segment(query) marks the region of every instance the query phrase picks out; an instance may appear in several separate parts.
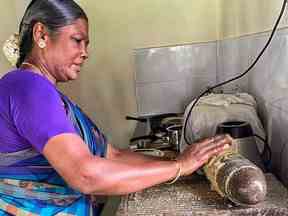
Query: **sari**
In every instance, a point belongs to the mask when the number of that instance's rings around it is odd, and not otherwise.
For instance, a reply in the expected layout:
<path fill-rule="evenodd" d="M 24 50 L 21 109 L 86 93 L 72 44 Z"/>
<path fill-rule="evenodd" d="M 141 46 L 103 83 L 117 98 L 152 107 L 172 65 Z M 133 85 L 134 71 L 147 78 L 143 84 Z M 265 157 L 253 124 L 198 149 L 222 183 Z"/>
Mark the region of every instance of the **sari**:
<path fill-rule="evenodd" d="M 82 194 L 68 186 L 43 156 L 32 148 L 10 153 L 0 153 L 0 216 L 12 215 L 29 216 L 43 215 L 47 216 L 54 215 L 60 216 L 87 215 L 99 215 L 105 203 L 100 203 L 94 200 L 91 196 Z M 79 107 L 72 102 L 64 95 L 59 92 L 65 106 L 66 112 L 73 124 L 75 129 L 89 147 L 90 152 L 94 155 L 101 157 L 105 157 L 107 144 L 107 140 L 97 127 Z"/>

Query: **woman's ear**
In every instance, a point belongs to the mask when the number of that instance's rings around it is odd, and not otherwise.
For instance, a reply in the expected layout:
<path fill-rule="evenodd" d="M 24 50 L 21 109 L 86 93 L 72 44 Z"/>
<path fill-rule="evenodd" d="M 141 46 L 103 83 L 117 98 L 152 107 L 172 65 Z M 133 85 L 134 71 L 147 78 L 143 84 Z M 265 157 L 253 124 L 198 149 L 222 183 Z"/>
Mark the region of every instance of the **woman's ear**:
<path fill-rule="evenodd" d="M 40 49 L 44 49 L 46 47 L 48 39 L 48 33 L 45 26 L 42 23 L 38 22 L 34 25 L 33 30 L 33 40 L 36 46 L 37 45 Z"/>

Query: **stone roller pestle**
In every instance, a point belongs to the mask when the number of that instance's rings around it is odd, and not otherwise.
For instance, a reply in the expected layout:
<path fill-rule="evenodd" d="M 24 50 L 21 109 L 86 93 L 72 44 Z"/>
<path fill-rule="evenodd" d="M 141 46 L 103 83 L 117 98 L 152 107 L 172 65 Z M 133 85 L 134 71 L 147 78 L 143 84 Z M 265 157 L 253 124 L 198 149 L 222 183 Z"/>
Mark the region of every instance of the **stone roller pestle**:
<path fill-rule="evenodd" d="M 216 190 L 221 196 L 227 198 L 231 201 L 237 205 L 244 206 L 252 206 L 261 202 L 264 201 L 267 191 L 266 179 L 261 169 L 244 157 L 236 152 L 235 151 L 227 150 L 227 151 L 211 159 L 204 167 L 204 171 L 206 176 L 209 180 L 211 182 L 212 188 Z"/>

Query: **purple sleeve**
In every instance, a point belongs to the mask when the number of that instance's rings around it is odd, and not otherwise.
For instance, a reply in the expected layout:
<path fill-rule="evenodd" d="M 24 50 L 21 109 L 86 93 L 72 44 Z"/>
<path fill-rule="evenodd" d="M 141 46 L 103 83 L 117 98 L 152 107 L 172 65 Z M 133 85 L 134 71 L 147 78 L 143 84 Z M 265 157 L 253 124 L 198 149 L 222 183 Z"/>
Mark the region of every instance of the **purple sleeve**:
<path fill-rule="evenodd" d="M 55 87 L 47 80 L 41 77 L 35 75 L 22 80 L 25 84 L 18 86 L 10 97 L 10 107 L 12 117 L 15 125 L 20 135 L 25 139 L 40 152 L 42 152 L 45 145 L 51 137 L 64 133 L 76 133 L 72 123 L 67 117 L 63 103 Z"/>

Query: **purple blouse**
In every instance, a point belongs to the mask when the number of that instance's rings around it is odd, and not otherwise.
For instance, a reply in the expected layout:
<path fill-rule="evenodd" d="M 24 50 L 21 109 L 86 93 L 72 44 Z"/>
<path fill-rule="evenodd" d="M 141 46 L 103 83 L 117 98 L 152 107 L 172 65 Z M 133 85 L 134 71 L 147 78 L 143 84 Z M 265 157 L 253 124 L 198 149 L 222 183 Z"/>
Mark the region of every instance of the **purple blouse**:
<path fill-rule="evenodd" d="M 28 70 L 18 69 L 8 73 L 0 79 L 0 152 L 13 152 L 33 147 L 38 151 L 42 152 L 45 145 L 50 138 L 63 133 L 76 133 L 76 132 L 72 123 L 67 116 L 64 105 L 56 88 L 52 83 L 42 76 Z"/>

